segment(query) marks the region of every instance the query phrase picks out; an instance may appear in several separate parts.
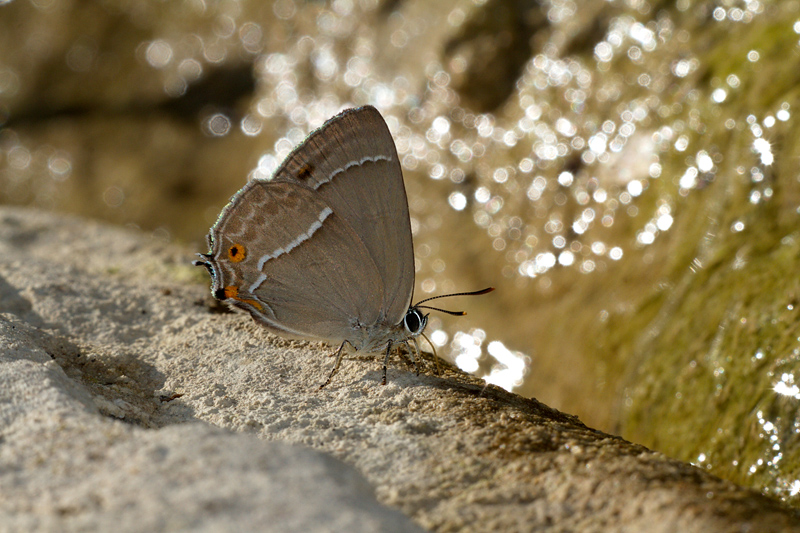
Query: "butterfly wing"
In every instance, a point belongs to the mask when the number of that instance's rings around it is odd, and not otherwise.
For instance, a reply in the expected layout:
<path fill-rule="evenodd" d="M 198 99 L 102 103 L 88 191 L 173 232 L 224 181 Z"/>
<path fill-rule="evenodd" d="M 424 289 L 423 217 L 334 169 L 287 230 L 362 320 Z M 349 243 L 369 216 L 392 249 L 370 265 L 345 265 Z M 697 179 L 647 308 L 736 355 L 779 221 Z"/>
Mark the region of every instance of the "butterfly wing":
<path fill-rule="evenodd" d="M 358 339 L 361 325 L 375 323 L 380 311 L 371 300 L 371 295 L 380 294 L 381 287 L 379 275 L 360 239 L 320 196 L 308 188 L 293 183 L 252 180 L 229 203 L 212 229 L 212 247 L 208 263 L 213 279 L 212 290 L 216 297 L 249 312 L 255 319 L 275 332 L 292 337 L 320 339 L 335 342 Z"/>
<path fill-rule="evenodd" d="M 413 251 L 407 202 L 400 166 L 391 134 L 379 113 L 372 106 L 345 111 L 327 122 L 289 155 L 270 181 L 252 180 L 231 199 L 211 231 L 211 251 L 203 263 L 212 274 L 214 296 L 249 312 L 255 319 L 279 334 L 337 342 L 348 340 L 360 347 L 377 334 L 368 327 L 378 324 L 394 326 L 400 323 L 411 303 L 414 281 Z"/>
<path fill-rule="evenodd" d="M 311 134 L 284 162 L 274 175 L 274 180 L 300 184 L 314 190 L 357 234 L 378 272 L 382 287 L 380 307 L 383 321 L 394 326 L 399 323 L 411 305 L 414 283 L 414 267 L 413 248 L 407 200 L 401 168 L 392 136 L 383 118 L 374 107 L 367 106 L 344 111 Z"/>

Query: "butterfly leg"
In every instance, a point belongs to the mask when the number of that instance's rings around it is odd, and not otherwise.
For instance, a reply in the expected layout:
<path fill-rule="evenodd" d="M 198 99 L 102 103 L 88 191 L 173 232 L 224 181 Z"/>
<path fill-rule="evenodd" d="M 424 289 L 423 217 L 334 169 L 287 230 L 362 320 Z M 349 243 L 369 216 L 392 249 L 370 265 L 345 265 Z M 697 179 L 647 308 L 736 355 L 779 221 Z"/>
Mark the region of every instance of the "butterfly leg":
<path fill-rule="evenodd" d="M 438 359 L 438 355 L 436 352 L 435 346 L 425 334 L 421 333 L 422 337 L 427 341 L 431 348 L 433 352 L 433 356 L 436 368 L 436 375 L 441 377 L 441 372 L 440 365 Z M 412 338 L 412 339 L 417 347 L 419 352 L 419 347 L 418 342 L 416 338 Z"/>
<path fill-rule="evenodd" d="M 416 375 L 419 376 L 420 370 L 419 364 L 420 358 L 420 353 L 418 345 L 415 339 L 411 338 L 405 342 L 408 347 L 412 357 L 412 359 L 415 365 Z M 413 342 L 413 348 L 416 353 L 416 357 L 411 351 L 412 345 L 411 347 L 411 342 Z"/>
<path fill-rule="evenodd" d="M 340 346 L 336 354 L 336 359 L 334 367 L 331 372 L 326 381 L 326 382 L 319 386 L 319 390 L 323 389 L 326 386 L 330 383 L 333 377 L 338 371 L 341 361 L 344 355 L 344 348 L 345 344 L 351 344 L 346 339 Z M 384 380 L 385 378 L 385 369 L 384 371 Z"/>
<path fill-rule="evenodd" d="M 383 370 L 382 385 L 386 385 L 387 379 L 387 365 L 390 353 L 392 347 L 392 343 L 390 340 L 387 345 L 387 348 L 385 357 L 383 365 Z"/>

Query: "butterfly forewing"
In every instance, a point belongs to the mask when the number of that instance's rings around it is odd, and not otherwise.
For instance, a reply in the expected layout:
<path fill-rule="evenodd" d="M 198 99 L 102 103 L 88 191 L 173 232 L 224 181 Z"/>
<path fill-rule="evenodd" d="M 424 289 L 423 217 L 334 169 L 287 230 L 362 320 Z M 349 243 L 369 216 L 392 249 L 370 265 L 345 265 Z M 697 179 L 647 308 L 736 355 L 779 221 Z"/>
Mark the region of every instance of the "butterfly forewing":
<path fill-rule="evenodd" d="M 381 288 L 377 294 L 371 294 L 366 286 L 356 286 L 349 288 L 365 300 L 376 302 L 384 322 L 394 325 L 399 323 L 410 306 L 414 282 L 413 250 L 407 200 L 397 153 L 390 131 L 377 109 L 368 106 L 343 112 L 310 135 L 308 139 L 290 155 L 274 176 L 274 180 L 300 184 L 314 191 L 330 206 L 334 213 L 350 226 L 365 248 L 379 275 Z M 352 264 L 346 257 L 342 257 L 344 266 Z"/>

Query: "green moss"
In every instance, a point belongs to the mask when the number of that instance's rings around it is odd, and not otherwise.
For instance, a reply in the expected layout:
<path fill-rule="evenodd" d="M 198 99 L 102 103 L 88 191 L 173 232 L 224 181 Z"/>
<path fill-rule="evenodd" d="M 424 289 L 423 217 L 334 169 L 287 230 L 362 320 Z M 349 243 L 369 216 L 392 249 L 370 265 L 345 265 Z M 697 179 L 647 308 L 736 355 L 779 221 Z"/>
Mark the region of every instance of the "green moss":
<path fill-rule="evenodd" d="M 735 256 L 692 274 L 684 295 L 671 318 L 645 348 L 638 374 L 630 384 L 630 405 L 625 418 L 625 433 L 628 437 L 686 460 L 701 462 L 718 475 L 774 492 L 800 476 L 800 436 L 798 432 L 797 399 L 775 393 L 775 387 L 784 374 L 800 377 L 800 280 L 797 275 L 800 258 L 800 236 L 795 234 L 782 239 L 769 250 L 761 250 L 744 258 Z M 773 234 L 764 235 L 764 242 L 774 242 Z"/>
<path fill-rule="evenodd" d="M 787 104 L 792 111 L 799 109 L 798 92 L 800 70 L 787 67 L 782 59 L 798 38 L 787 21 L 763 17 L 706 47 L 699 61 L 708 67 L 708 79 L 723 79 L 734 73 L 740 81 L 717 114 L 712 103 L 695 107 L 706 127 L 700 143 L 719 151 L 723 159 L 710 190 L 682 201 L 677 210 L 676 233 L 681 237 L 670 248 L 677 258 L 666 272 L 666 281 L 674 288 L 667 298 L 644 297 L 636 303 L 636 314 L 654 318 L 644 328 L 641 323 L 614 323 L 613 339 L 628 367 L 621 424 L 623 435 L 673 456 L 696 463 L 725 478 L 758 488 L 798 505 L 800 501 L 790 488 L 800 477 L 800 420 L 796 414 L 800 398 L 777 393 L 776 386 L 790 392 L 795 379 L 800 384 L 800 227 L 797 161 L 799 130 L 795 120 L 762 129 L 775 154 L 775 165 L 764 165 L 752 151 L 753 135 L 745 118 L 752 114 L 757 124 Z M 685 163 L 679 157 L 663 160 L 667 174 L 676 175 Z M 757 50 L 761 56 L 757 63 L 741 63 L 748 50 Z M 737 127 L 729 130 L 724 124 L 727 117 L 736 117 Z M 761 170 L 762 180 L 752 179 L 752 169 Z M 743 223 L 743 231 L 732 230 L 735 222 Z M 694 233 L 684 224 L 696 224 Z M 753 191 L 762 196 L 753 202 Z M 720 31 L 711 29 L 711 39 Z"/>

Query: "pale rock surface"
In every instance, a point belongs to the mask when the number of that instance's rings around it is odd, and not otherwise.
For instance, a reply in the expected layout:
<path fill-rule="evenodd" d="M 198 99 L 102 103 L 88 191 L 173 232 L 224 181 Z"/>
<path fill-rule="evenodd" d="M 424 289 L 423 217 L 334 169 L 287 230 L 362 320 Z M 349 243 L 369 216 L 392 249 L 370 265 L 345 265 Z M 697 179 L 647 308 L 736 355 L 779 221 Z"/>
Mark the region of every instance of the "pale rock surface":
<path fill-rule="evenodd" d="M 15 531 L 229 531 L 411 531 L 422 528 L 444 531 L 800 531 L 797 513 L 753 492 L 706 474 L 701 470 L 584 426 L 575 418 L 482 383 L 450 368 L 442 378 L 432 375 L 430 362 L 418 378 L 404 358 L 394 357 L 387 386 L 380 386 L 380 359 L 360 355 L 347 358 L 331 386 L 318 392 L 332 363 L 330 347 L 282 340 L 266 333 L 244 315 L 223 312 L 211 303 L 207 285 L 190 265 L 191 252 L 135 232 L 41 212 L 2 207 L 0 211 L 0 530 Z"/>

